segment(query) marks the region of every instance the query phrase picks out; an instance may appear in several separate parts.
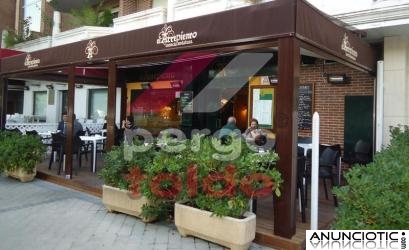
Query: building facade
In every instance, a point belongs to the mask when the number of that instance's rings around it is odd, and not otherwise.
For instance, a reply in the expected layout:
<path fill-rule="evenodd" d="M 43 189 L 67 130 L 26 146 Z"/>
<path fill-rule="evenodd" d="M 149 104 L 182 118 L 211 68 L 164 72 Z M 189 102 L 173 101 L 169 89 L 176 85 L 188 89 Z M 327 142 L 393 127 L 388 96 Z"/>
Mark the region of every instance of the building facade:
<path fill-rule="evenodd" d="M 376 146 L 377 150 L 389 143 L 389 126 L 405 125 L 409 125 L 409 78 L 409 56 L 409 1 L 405 0 L 373 0 L 351 1 L 343 1 L 339 3 L 333 1 L 315 0 L 308 0 L 314 5 L 334 18 L 341 21 L 351 29 L 363 31 L 364 39 L 378 48 L 380 56 L 377 81 L 376 96 L 376 132 L 377 142 Z"/>

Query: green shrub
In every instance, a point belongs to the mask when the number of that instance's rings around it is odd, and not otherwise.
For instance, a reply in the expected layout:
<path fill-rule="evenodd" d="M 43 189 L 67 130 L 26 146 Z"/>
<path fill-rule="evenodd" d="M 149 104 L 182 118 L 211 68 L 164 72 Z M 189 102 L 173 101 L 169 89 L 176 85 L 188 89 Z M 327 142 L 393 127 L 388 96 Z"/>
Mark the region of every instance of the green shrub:
<path fill-rule="evenodd" d="M 29 174 L 33 173 L 36 165 L 41 161 L 44 156 L 45 152 L 45 147 L 41 140 L 38 136 L 30 135 L 22 135 L 18 133 L 5 131 L 0 131 L 0 172 L 5 171 L 12 171 L 18 168 Z"/>
<path fill-rule="evenodd" d="M 122 189 L 129 190 L 129 181 L 126 177 L 131 171 L 132 169 L 137 168 L 141 169 L 143 173 L 147 167 L 150 166 L 153 158 L 154 150 L 153 148 L 148 148 L 142 152 L 138 152 L 134 151 L 127 145 L 122 144 L 119 146 L 115 146 L 109 151 L 105 154 L 104 161 L 104 166 L 98 174 L 103 180 L 104 184 Z M 138 146 L 143 147 L 143 144 Z"/>
<path fill-rule="evenodd" d="M 391 142 L 389 146 L 376 154 L 373 162 L 365 166 L 356 166 L 349 171 L 345 177 L 348 185 L 333 190 L 340 200 L 340 204 L 337 210 L 337 215 L 336 220 L 332 227 L 333 229 L 356 230 L 364 230 L 409 229 L 409 129 L 407 125 L 402 127 L 394 127 L 390 129 L 391 135 Z"/>
<path fill-rule="evenodd" d="M 142 192 L 153 203 L 143 209 L 144 216 L 172 211 L 175 202 L 182 202 L 200 209 L 209 211 L 218 216 L 224 216 L 241 217 L 245 211 L 248 211 L 250 196 L 255 195 L 252 190 L 263 191 L 266 195 L 274 191 L 280 196 L 279 188 L 282 182 L 281 175 L 273 165 L 278 159 L 277 153 L 273 152 L 262 154 L 255 153 L 249 149 L 243 140 L 232 140 L 230 145 L 221 145 L 220 141 L 216 138 L 194 135 L 192 140 L 186 140 L 179 150 L 172 151 L 164 149 L 160 150 L 153 160 L 151 168 L 147 169 L 147 176 L 142 185 Z M 274 185 L 265 183 L 256 178 L 252 179 L 252 174 L 262 174 L 274 181 Z M 248 193 L 244 193 L 241 188 L 244 179 L 247 183 Z M 267 168 L 262 166 L 267 162 L 272 165 Z M 155 181 L 158 185 L 152 185 Z"/>

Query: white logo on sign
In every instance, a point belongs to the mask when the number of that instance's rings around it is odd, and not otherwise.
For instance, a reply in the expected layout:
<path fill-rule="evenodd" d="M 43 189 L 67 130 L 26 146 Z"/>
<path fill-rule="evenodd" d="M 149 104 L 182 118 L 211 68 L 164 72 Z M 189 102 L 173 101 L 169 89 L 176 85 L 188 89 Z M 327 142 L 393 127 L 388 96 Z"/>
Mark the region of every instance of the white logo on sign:
<path fill-rule="evenodd" d="M 98 48 L 96 44 L 96 41 L 90 40 L 89 41 L 85 49 L 85 54 L 87 55 L 87 59 L 91 60 L 93 57 L 93 56 L 98 54 Z"/>
<path fill-rule="evenodd" d="M 198 35 L 196 31 L 194 32 L 184 33 L 182 30 L 180 33 L 176 34 L 173 30 L 172 26 L 170 25 L 165 24 L 158 35 L 157 44 L 162 44 L 166 47 L 172 47 L 193 44 L 193 41 L 197 36 Z"/>
<path fill-rule="evenodd" d="M 32 59 L 31 54 L 27 54 L 24 62 L 24 66 L 28 67 L 29 68 L 38 67 L 40 63 L 40 59 Z"/>
<path fill-rule="evenodd" d="M 357 56 L 358 58 L 358 53 L 351 45 L 349 41 L 349 39 L 346 33 L 345 32 L 341 45 L 341 51 L 342 49 L 345 53 L 345 55 L 353 60 L 356 60 Z"/>

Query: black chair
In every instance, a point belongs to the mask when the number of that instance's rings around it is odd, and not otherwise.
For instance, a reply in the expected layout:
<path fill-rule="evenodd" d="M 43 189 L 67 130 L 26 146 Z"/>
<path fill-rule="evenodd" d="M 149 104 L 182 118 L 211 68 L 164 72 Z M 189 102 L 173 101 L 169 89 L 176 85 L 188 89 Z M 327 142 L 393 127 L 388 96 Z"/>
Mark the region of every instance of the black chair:
<path fill-rule="evenodd" d="M 81 145 L 80 150 L 81 150 L 81 154 L 85 154 L 85 158 L 88 162 L 88 152 L 91 152 L 92 144 L 92 143 L 88 141 L 84 141 L 80 140 L 81 141 Z M 77 137 L 79 139 L 80 136 L 84 136 L 86 135 L 86 131 L 78 131 L 75 137 Z"/>
<path fill-rule="evenodd" d="M 358 140 L 355 144 L 354 149 L 352 153 L 349 157 L 344 157 L 343 161 L 351 166 L 356 164 L 365 165 L 373 161 L 372 160 L 371 144 L 363 140 Z"/>
<path fill-rule="evenodd" d="M 340 165 L 341 149 L 339 144 L 334 145 L 320 145 L 319 169 L 319 178 L 323 180 L 324 190 L 326 199 L 328 200 L 328 194 L 326 180 L 328 179 L 331 181 L 332 187 L 340 185 L 340 170 L 341 166 Z M 335 207 L 338 205 L 336 196 L 333 194 L 334 202 Z"/>
<path fill-rule="evenodd" d="M 66 137 L 64 134 L 60 133 L 54 133 L 56 134 L 52 134 L 52 150 L 50 158 L 49 167 L 49 169 L 51 169 L 51 165 L 54 158 L 54 151 L 58 153 L 59 157 L 59 162 L 58 175 L 60 175 L 61 170 L 62 166 L 63 158 L 66 153 Z M 78 160 L 79 168 L 81 167 L 81 148 L 82 142 L 79 137 L 75 136 L 74 138 L 73 136 L 73 154 L 77 155 Z M 77 170 L 75 170 L 75 175 L 77 175 Z"/>
<path fill-rule="evenodd" d="M 54 152 L 55 152 L 59 155 L 60 150 L 63 145 L 65 145 L 65 136 L 61 133 L 52 133 L 51 136 L 51 153 L 50 158 L 49 165 L 48 169 L 51 169 L 52 162 L 54 161 Z M 61 159 L 60 160 L 61 162 Z"/>
<path fill-rule="evenodd" d="M 26 133 L 26 135 L 31 135 L 38 136 L 39 135 L 37 131 L 35 130 L 28 130 L 24 133 Z"/>

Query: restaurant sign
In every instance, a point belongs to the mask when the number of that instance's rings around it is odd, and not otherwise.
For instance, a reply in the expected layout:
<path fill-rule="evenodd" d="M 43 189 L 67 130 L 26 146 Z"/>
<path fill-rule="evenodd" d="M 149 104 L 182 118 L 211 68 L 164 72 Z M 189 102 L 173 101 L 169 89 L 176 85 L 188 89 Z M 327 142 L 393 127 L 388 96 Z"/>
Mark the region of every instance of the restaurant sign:
<path fill-rule="evenodd" d="M 342 49 L 345 53 L 345 57 L 346 56 L 351 59 L 355 61 L 356 61 L 357 57 L 358 57 L 358 53 L 351 45 L 349 41 L 348 35 L 345 33 L 344 32 L 344 36 L 342 40 L 341 47 L 341 51 Z"/>
<path fill-rule="evenodd" d="M 40 63 L 40 59 L 35 59 L 31 57 L 31 54 L 27 54 L 24 62 L 24 66 L 28 67 L 26 68 L 31 68 L 38 67 Z"/>
<path fill-rule="evenodd" d="M 172 25 L 169 25 L 165 24 L 158 35 L 157 44 L 163 44 L 166 48 L 180 46 L 184 45 L 193 44 L 194 40 L 197 36 L 198 35 L 196 31 L 187 33 L 184 33 L 184 30 L 179 33 L 175 33 L 173 30 Z"/>

